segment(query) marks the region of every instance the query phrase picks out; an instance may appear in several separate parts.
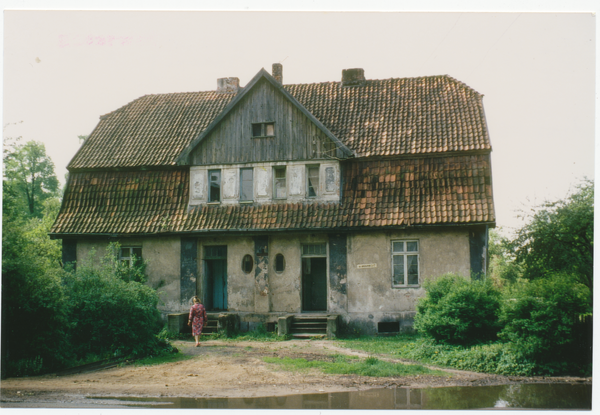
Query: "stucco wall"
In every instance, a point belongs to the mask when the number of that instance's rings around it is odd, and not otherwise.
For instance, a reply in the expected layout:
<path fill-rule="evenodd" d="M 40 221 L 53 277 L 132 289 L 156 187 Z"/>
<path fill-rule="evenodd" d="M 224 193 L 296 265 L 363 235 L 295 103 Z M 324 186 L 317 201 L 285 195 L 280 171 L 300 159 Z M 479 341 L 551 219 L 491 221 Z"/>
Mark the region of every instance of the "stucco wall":
<path fill-rule="evenodd" d="M 147 265 L 146 272 L 148 279 L 147 284 L 153 288 L 159 290 L 159 309 L 163 314 L 184 311 L 179 303 L 180 291 L 180 237 L 162 237 L 158 238 L 123 239 L 118 241 L 122 247 L 131 246 L 142 247 L 142 256 Z M 108 241 L 104 240 L 77 240 L 77 262 L 81 263 L 87 259 L 92 251 L 96 251 L 92 259 L 95 266 L 99 265 L 101 260 L 106 254 Z"/>
<path fill-rule="evenodd" d="M 223 245 L 227 245 L 227 283 L 228 309 L 231 311 L 250 312 L 254 312 L 255 296 L 255 289 L 254 272 L 247 274 L 242 270 L 242 260 L 245 255 L 251 255 L 254 259 L 254 242 L 252 237 L 214 237 L 202 238 L 198 238 L 198 268 L 197 293 L 203 299 L 206 295 L 206 273 L 203 258 L 205 246 Z"/>
<path fill-rule="evenodd" d="M 374 332 L 379 321 L 396 321 L 404 319 L 412 320 L 418 299 L 426 294 L 422 285 L 425 280 L 435 278 L 447 273 L 454 273 L 468 277 L 470 273 L 470 256 L 468 231 L 459 229 L 430 232 L 384 232 L 357 234 L 348 237 L 348 313 L 347 320 L 357 322 L 365 331 Z M 419 287 L 392 287 L 392 271 L 391 246 L 393 240 L 408 240 L 419 240 Z"/>

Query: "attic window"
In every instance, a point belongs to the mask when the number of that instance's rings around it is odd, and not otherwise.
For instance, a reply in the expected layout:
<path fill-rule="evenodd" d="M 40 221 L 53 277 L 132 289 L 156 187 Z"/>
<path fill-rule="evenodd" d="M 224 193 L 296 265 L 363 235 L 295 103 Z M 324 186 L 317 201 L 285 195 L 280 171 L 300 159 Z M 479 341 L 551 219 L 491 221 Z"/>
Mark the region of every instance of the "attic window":
<path fill-rule="evenodd" d="M 252 138 L 269 137 L 274 137 L 274 122 L 268 122 L 266 123 L 252 123 Z"/>

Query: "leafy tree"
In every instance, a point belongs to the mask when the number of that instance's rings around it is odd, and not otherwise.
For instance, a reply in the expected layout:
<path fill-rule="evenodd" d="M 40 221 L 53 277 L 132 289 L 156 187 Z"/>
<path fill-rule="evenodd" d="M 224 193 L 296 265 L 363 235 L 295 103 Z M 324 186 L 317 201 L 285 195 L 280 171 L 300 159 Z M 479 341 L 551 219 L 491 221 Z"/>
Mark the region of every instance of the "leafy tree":
<path fill-rule="evenodd" d="M 523 276 L 528 279 L 533 279 L 546 276 L 557 272 L 572 275 L 576 282 L 583 283 L 590 291 L 590 302 L 593 289 L 593 233 L 594 211 L 594 181 L 586 180 L 577 187 L 577 191 L 563 200 L 543 204 L 536 212 L 531 215 L 529 223 L 518 231 L 515 238 L 510 245 L 511 249 L 515 256 L 515 262 L 523 267 Z"/>
<path fill-rule="evenodd" d="M 47 156 L 44 144 L 32 140 L 22 145 L 15 145 L 13 150 L 4 155 L 4 171 L 6 184 L 3 184 L 3 189 L 7 191 L 7 195 L 22 199 L 21 204 L 25 205 L 30 215 L 41 216 L 43 201 L 51 197 L 58 196 L 59 183 L 54 171 L 54 165 L 51 159 Z M 19 202 L 14 203 L 18 206 Z"/>
<path fill-rule="evenodd" d="M 587 365 L 591 364 L 591 341 L 586 340 L 588 335 L 584 324 L 580 323 L 580 317 L 591 312 L 591 307 L 586 300 L 587 290 L 585 286 L 574 281 L 571 275 L 557 273 L 544 278 L 530 281 L 522 280 L 507 289 L 501 313 L 501 322 L 505 325 L 499 336 L 513 343 L 524 357 L 536 364 L 536 373 L 541 374 L 552 374 L 573 372 L 575 368 L 585 372 Z"/>
<path fill-rule="evenodd" d="M 516 282 L 523 275 L 522 266 L 515 262 L 515 258 L 510 251 L 510 241 L 495 230 L 491 229 L 489 234 L 488 249 L 488 253 L 490 262 L 488 275 L 493 282 L 498 288 L 502 288 L 507 284 Z"/>
<path fill-rule="evenodd" d="M 2 374 L 14 376 L 39 373 L 43 366 L 46 370 L 62 366 L 69 359 L 67 311 L 61 278 L 62 270 L 59 264 L 61 253 L 59 242 L 49 238 L 48 233 L 58 210 L 58 199 L 48 199 L 44 205 L 44 217 L 28 219 L 22 215 L 12 216 L 3 211 L 2 248 Z"/>

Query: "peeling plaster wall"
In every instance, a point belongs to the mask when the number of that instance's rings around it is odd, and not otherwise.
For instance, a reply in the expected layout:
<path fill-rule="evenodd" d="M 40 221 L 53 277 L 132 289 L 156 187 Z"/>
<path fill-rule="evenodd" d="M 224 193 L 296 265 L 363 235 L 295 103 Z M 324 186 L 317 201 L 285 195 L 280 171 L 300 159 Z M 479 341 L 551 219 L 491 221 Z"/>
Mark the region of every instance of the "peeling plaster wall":
<path fill-rule="evenodd" d="M 121 246 L 141 246 L 143 259 L 147 263 L 146 274 L 148 278 L 147 285 L 159 291 L 159 302 L 158 309 L 164 315 L 175 312 L 185 312 L 180 305 L 180 267 L 179 261 L 180 253 L 180 237 L 165 237 L 157 238 L 123 239 L 119 241 Z M 94 249 L 95 251 L 93 258 L 93 264 L 98 267 L 102 259 L 106 254 L 109 242 L 105 240 L 77 240 L 77 261 L 81 264 Z"/>
<path fill-rule="evenodd" d="M 204 246 L 215 245 L 227 245 L 227 299 L 229 311 L 248 312 L 254 312 L 255 304 L 255 296 L 254 271 L 248 274 L 244 273 L 242 269 L 242 262 L 243 258 L 246 254 L 251 255 L 254 259 L 254 241 L 252 237 L 200 237 L 198 240 L 198 269 L 197 294 L 202 298 L 210 294 L 205 292 L 206 282 L 206 275 L 203 258 L 204 252 Z"/>
<path fill-rule="evenodd" d="M 273 311 L 277 311 L 293 313 L 297 313 L 301 312 L 301 299 L 300 295 L 301 291 L 301 257 L 300 255 L 301 243 L 298 237 L 291 236 L 286 238 L 279 236 L 275 236 L 270 238 L 270 250 L 271 260 L 269 273 L 271 302 Z M 279 273 L 275 271 L 275 256 L 280 253 L 284 256 L 285 266 L 284 271 Z"/>
<path fill-rule="evenodd" d="M 418 299 L 426 294 L 422 286 L 424 280 L 435 278 L 447 273 L 455 273 L 468 277 L 470 273 L 470 258 L 469 235 L 467 230 L 458 229 L 429 232 L 383 232 L 364 234 L 356 234 L 348 237 L 348 315 L 345 319 L 359 324 L 368 332 L 376 331 L 378 321 L 397 321 L 403 319 L 412 320 Z M 391 251 L 391 241 L 399 239 L 415 239 L 419 241 L 419 280 L 420 286 L 416 288 L 392 288 Z M 366 268 L 359 268 L 360 264 Z"/>

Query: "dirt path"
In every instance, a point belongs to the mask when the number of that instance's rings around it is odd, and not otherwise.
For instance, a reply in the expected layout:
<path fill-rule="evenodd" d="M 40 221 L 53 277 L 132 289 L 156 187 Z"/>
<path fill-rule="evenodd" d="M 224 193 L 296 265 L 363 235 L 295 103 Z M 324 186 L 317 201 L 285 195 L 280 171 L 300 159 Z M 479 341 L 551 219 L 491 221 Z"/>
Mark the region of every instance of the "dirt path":
<path fill-rule="evenodd" d="M 531 382 L 591 382 L 591 379 L 568 378 L 532 378 L 510 377 L 452 370 L 445 370 L 448 376 L 422 376 L 375 378 L 350 375 L 325 375 L 315 370 L 304 373 L 293 373 L 277 370 L 276 366 L 264 362 L 263 358 L 269 356 L 325 360 L 332 354 L 344 354 L 368 357 L 367 353 L 337 346 L 333 340 L 296 340 L 280 342 L 232 342 L 212 340 L 201 343 L 202 347 L 195 348 L 193 341 L 177 341 L 173 343 L 183 354 L 193 356 L 188 360 L 155 366 L 138 366 L 130 365 L 99 371 L 62 376 L 52 375 L 24 378 L 9 378 L 0 383 L 0 407 L 92 407 L 90 397 L 252 397 L 360 390 L 378 387 L 423 387 L 497 385 L 502 384 Z"/>

